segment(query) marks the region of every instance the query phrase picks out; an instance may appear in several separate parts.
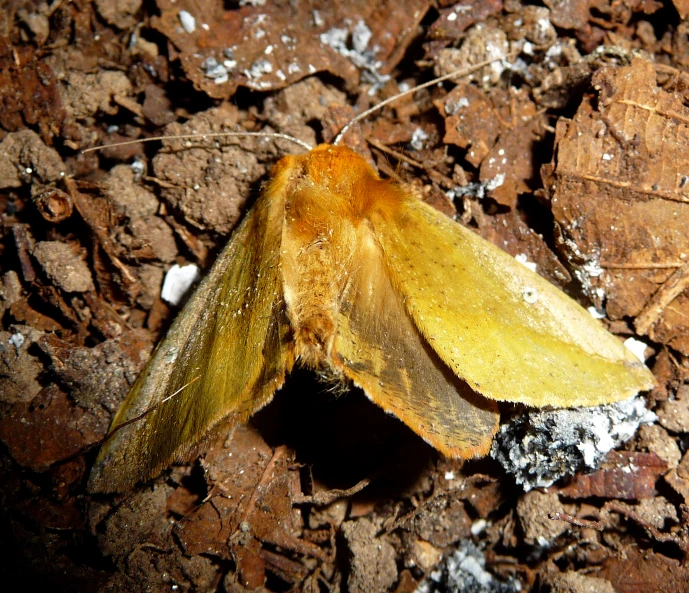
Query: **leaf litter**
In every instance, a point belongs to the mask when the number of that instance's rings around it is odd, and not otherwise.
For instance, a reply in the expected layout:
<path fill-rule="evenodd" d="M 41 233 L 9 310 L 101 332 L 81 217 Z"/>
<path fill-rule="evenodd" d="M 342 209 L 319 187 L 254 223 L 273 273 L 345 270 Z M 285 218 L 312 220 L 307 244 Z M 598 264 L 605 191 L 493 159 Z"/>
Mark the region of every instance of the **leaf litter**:
<path fill-rule="evenodd" d="M 65 3 L 9 10 L 0 45 L 0 213 L 0 443 L 0 545 L 4 583 L 72 591 L 513 591 L 686 591 L 689 513 L 689 375 L 689 247 L 684 226 L 689 214 L 687 24 L 656 2 L 618 3 L 545 2 L 546 7 L 482 0 L 399 3 L 160 2 L 154 13 L 143 3 Z M 271 165 L 293 145 L 250 138 L 172 140 L 81 155 L 88 146 L 155 135 L 248 130 L 282 131 L 314 144 L 331 138 L 351 115 L 439 72 L 515 52 L 518 57 L 397 101 L 361 124 L 359 143 L 382 172 L 418 185 L 425 198 L 556 283 L 600 315 L 618 336 L 642 338 L 659 384 L 645 399 L 657 418 L 591 470 L 524 493 L 491 459 L 467 462 L 443 459 L 355 394 L 334 400 L 308 381 L 279 396 L 275 409 L 298 408 L 280 423 L 269 409 L 252 425 L 216 435 L 193 463 L 173 467 L 165 476 L 124 496 L 91 498 L 84 490 L 93 448 L 177 309 L 159 298 L 164 276 L 172 266 L 193 263 L 205 270 L 254 198 Z M 385 442 L 357 442 L 356 425 L 374 426 Z"/>

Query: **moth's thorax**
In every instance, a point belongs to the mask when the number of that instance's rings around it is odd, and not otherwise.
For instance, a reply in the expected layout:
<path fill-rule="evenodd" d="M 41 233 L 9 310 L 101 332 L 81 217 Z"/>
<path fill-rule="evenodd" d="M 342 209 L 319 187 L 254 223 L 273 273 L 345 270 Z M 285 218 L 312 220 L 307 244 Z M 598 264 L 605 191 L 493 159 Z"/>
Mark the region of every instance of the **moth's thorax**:
<path fill-rule="evenodd" d="M 336 330 L 341 297 L 346 287 L 356 247 L 357 225 L 350 220 L 339 219 L 325 209 L 306 207 L 297 200 L 297 210 L 302 210 L 301 214 L 295 214 L 294 209 L 286 208 L 283 230 L 281 264 L 283 272 L 283 284 L 288 316 L 294 333 L 295 357 L 308 367 L 320 368 L 329 356 Z"/>
<path fill-rule="evenodd" d="M 404 197 L 394 184 L 381 180 L 364 159 L 349 149 L 324 145 L 300 157 L 288 157 L 281 161 L 276 174 L 285 181 L 285 215 L 282 237 L 281 263 L 287 312 L 294 335 L 295 356 L 304 365 L 315 368 L 324 366 L 331 353 L 342 296 L 347 287 L 351 272 L 357 265 L 356 259 L 357 245 L 361 243 L 361 234 L 369 232 L 370 218 L 378 213 L 382 215 Z"/>

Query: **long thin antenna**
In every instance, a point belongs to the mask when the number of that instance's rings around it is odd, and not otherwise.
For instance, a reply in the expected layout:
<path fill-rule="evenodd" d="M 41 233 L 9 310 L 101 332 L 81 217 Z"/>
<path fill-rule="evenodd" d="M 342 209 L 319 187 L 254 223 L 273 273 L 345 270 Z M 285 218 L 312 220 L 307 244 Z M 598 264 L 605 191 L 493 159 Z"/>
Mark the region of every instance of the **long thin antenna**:
<path fill-rule="evenodd" d="M 287 134 L 272 132 L 218 132 L 216 133 L 206 133 L 150 137 L 120 142 L 84 149 L 81 153 L 86 153 L 107 148 L 119 147 L 148 142 L 176 139 L 199 139 L 221 137 L 250 137 L 277 138 L 290 141 L 310 151 L 313 147 L 301 140 Z"/>
<path fill-rule="evenodd" d="M 114 436 L 118 432 L 124 428 L 142 419 L 170 400 L 174 398 L 178 395 L 185 389 L 201 378 L 200 376 L 197 376 L 182 386 L 173 393 L 167 396 L 140 414 L 120 424 L 113 428 L 101 439 L 101 443 L 104 443 Z"/>
<path fill-rule="evenodd" d="M 469 67 L 457 70 L 407 90 L 385 100 L 366 110 L 355 117 L 343 127 L 334 140 L 333 144 L 337 146 L 346 133 L 353 125 L 386 105 L 399 99 L 405 96 L 452 78 L 466 76 L 476 71 L 497 61 L 510 59 L 519 54 L 515 51 L 504 56 L 493 58 L 480 62 Z"/>
<path fill-rule="evenodd" d="M 157 136 L 114 143 L 84 149 L 81 153 L 86 153 L 107 148 L 114 148 L 148 142 L 168 140 L 185 140 L 224 137 L 256 137 L 278 139 L 283 139 L 294 143 L 309 151 L 314 148 L 306 142 L 287 134 L 276 132 L 217 132 L 215 133 L 206 133 L 163 136 Z M 335 138 L 333 144 L 338 145 L 346 133 L 353 125 L 389 104 L 405 96 L 452 78 L 461 78 L 497 61 L 510 59 L 519 53 L 513 52 L 501 57 L 492 58 L 462 69 L 457 70 L 414 87 L 387 99 L 366 110 L 355 117 L 345 125 Z"/>
<path fill-rule="evenodd" d="M 200 376 L 197 376 L 174 392 L 144 411 L 144 412 L 120 424 L 108 431 L 104 437 L 94 442 L 89 444 L 78 451 L 71 456 L 53 463 L 51 467 L 60 465 L 75 459 L 84 453 L 96 447 L 102 446 L 116 434 L 127 426 L 139 421 L 165 403 L 176 396 L 200 378 Z"/>

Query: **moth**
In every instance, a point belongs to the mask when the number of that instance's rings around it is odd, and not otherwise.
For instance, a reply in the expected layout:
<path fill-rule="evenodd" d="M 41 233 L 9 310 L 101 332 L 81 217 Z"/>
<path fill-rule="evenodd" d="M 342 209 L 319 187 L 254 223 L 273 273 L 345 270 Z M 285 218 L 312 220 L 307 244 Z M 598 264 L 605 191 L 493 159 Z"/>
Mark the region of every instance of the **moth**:
<path fill-rule="evenodd" d="M 652 373 L 614 336 L 570 297 L 487 241 L 424 203 L 410 186 L 381 178 L 365 160 L 347 147 L 323 144 L 299 156 L 285 156 L 274 166 L 267 186 L 155 351 L 113 420 L 112 429 L 125 425 L 103 444 L 90 478 L 91 491 L 121 491 L 150 478 L 176 460 L 184 460 L 215 426 L 243 423 L 269 402 L 296 364 L 360 387 L 369 399 L 396 417 L 444 455 L 460 459 L 486 455 L 500 421 L 496 402 L 505 401 L 540 407 L 590 406 L 622 400 L 654 385 Z"/>

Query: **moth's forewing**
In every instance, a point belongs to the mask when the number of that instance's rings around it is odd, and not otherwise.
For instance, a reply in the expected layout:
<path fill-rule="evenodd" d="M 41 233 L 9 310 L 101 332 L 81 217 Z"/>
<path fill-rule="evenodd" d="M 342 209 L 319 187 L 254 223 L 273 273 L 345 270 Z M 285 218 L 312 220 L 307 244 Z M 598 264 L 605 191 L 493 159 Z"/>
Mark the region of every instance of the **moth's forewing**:
<path fill-rule="evenodd" d="M 498 426 L 499 417 L 495 403 L 477 395 L 441 361 L 430 345 L 437 337 L 429 335 L 430 341 L 421 336 L 404 307 L 400 294 L 394 290 L 379 247 L 367 226 L 360 227 L 359 247 L 349 286 L 344 296 L 338 319 L 338 330 L 334 349 L 341 361 L 345 375 L 362 388 L 368 397 L 387 412 L 396 416 L 436 449 L 448 456 L 467 458 L 487 454 Z"/>
<path fill-rule="evenodd" d="M 417 199 L 411 198 L 391 216 L 372 216 L 374 233 L 383 250 L 387 270 L 417 328 L 446 365 L 479 393 L 494 400 L 524 403 L 528 405 L 562 407 L 596 405 L 622 400 L 654 385 L 653 375 L 622 343 L 570 297 L 493 245 Z"/>
<path fill-rule="evenodd" d="M 286 370 L 291 366 L 286 348 L 288 327 L 284 307 L 279 253 L 284 211 L 283 182 L 275 179 L 247 216 L 176 320 L 133 387 L 114 419 L 112 428 L 143 414 L 142 418 L 118 431 L 103 445 L 90 477 L 90 491 L 121 491 L 153 476 L 175 460 L 182 460 L 220 421 L 243 422 L 268 402 L 284 380 Z M 159 402 L 176 393 L 163 404 Z"/>

